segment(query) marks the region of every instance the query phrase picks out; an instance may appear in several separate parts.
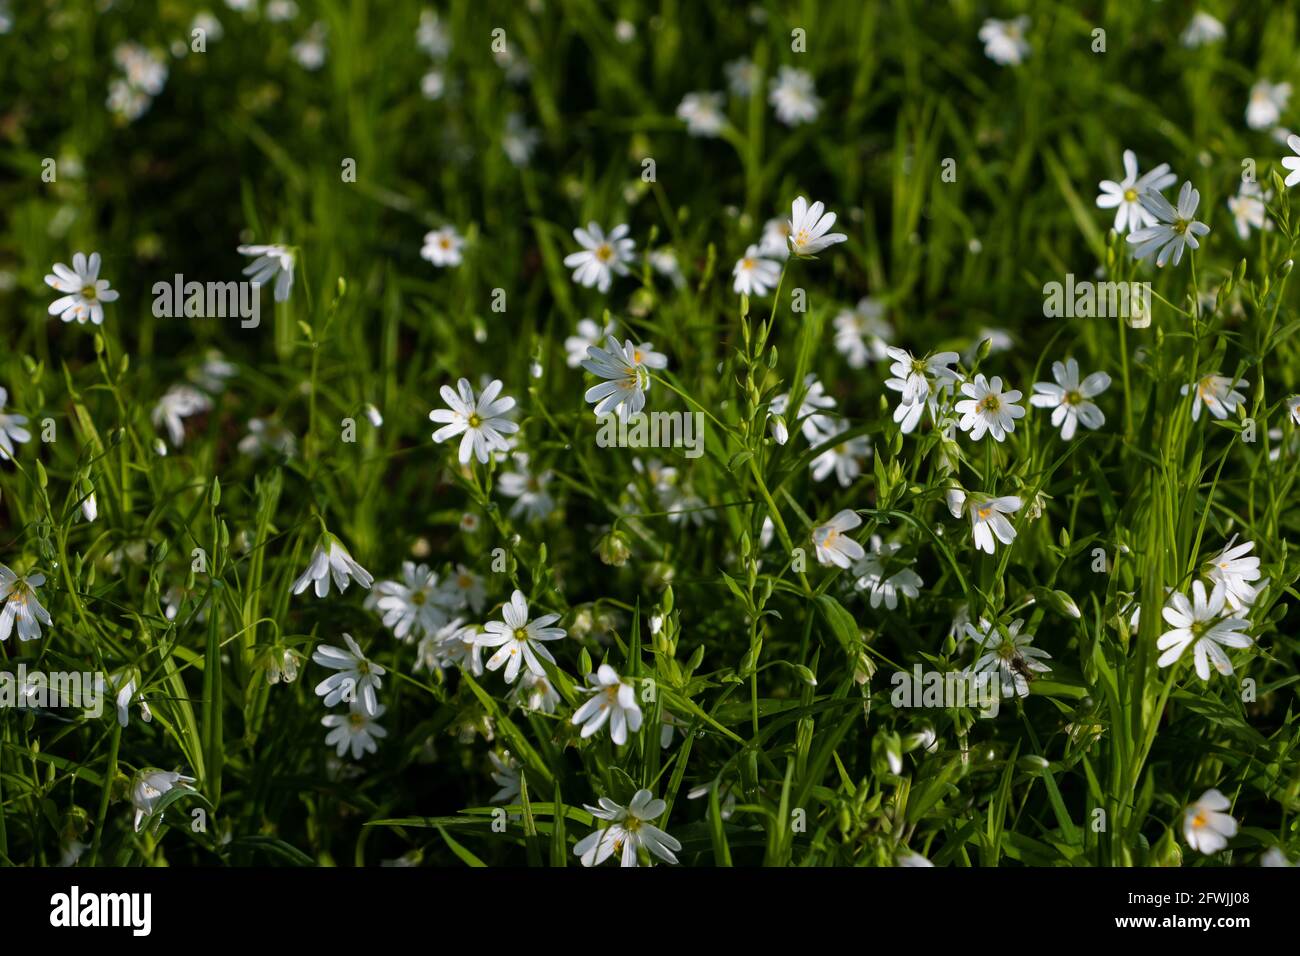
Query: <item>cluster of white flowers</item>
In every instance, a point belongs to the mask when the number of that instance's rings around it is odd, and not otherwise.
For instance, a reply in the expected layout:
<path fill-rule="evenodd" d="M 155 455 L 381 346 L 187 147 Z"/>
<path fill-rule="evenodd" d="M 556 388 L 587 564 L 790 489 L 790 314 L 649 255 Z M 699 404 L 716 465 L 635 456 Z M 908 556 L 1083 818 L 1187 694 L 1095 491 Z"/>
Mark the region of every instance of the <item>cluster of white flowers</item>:
<path fill-rule="evenodd" d="M 154 98 L 162 92 L 168 78 L 168 65 L 160 55 L 137 43 L 124 41 L 114 49 L 113 60 L 122 73 L 110 81 L 107 105 L 110 111 L 127 122 L 135 121 L 148 110 Z"/>
<path fill-rule="evenodd" d="M 1158 648 L 1163 652 L 1158 661 L 1159 667 L 1168 667 L 1178 661 L 1188 649 L 1192 650 L 1195 670 L 1200 680 L 1209 680 L 1211 664 L 1220 675 L 1232 675 L 1233 668 L 1224 648 L 1247 648 L 1254 640 L 1245 632 L 1251 625 L 1246 615 L 1269 581 L 1261 581 L 1260 558 L 1249 553 L 1254 549 L 1254 542 L 1238 543 L 1234 535 L 1221 550 L 1207 561 L 1203 569 L 1211 590 L 1207 594 L 1206 583 L 1198 579 L 1191 583 L 1191 599 L 1181 593 L 1172 593 L 1161 614 L 1171 627 L 1158 638 Z"/>
<path fill-rule="evenodd" d="M 432 60 L 429 70 L 421 77 L 421 92 L 424 97 L 431 100 L 437 100 L 442 96 L 446 86 L 443 65 L 450 54 L 452 47 L 452 39 L 436 10 L 425 8 L 421 13 L 416 34 L 416 46 Z"/>

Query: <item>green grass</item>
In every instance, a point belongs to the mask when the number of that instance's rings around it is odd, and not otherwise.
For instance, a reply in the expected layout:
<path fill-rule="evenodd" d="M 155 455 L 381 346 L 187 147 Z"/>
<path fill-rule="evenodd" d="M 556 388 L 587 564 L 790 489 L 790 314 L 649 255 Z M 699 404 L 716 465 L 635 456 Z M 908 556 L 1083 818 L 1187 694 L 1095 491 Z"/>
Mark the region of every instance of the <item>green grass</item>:
<path fill-rule="evenodd" d="M 1 386 L 34 435 L 0 471 L 0 564 L 47 576 L 39 596 L 54 620 L 37 642 L 0 642 L 0 670 L 136 672 L 152 721 L 66 710 L 0 709 L 0 863 L 52 866 L 75 841 L 83 865 L 373 865 L 403 857 L 434 865 L 573 865 L 600 796 L 624 805 L 643 787 L 668 804 L 658 823 L 682 843 L 682 865 L 892 865 L 910 851 L 941 865 L 1254 865 L 1270 847 L 1300 858 L 1296 603 L 1299 441 L 1284 400 L 1300 391 L 1300 321 L 1289 271 L 1300 230 L 1279 162 L 1291 150 L 1243 118 L 1256 79 L 1295 82 L 1297 4 L 1207 3 L 1229 35 L 1195 51 L 1178 44 L 1191 4 L 803 2 L 754 6 L 764 18 L 707 4 L 561 0 L 439 4 L 450 45 L 440 100 L 419 93 L 434 60 L 415 45 L 420 2 L 308 0 L 287 24 L 209 4 L 225 30 L 203 53 L 168 54 L 203 6 L 175 0 L 91 6 L 57 0 L 20 6 L 0 44 Z M 416 646 L 398 641 L 354 585 L 343 594 L 290 596 L 324 526 L 379 580 L 400 578 L 403 560 L 482 575 L 488 600 L 469 622 L 496 620 L 514 588 L 567 631 L 548 674 L 561 700 L 554 715 L 521 711 L 500 673 L 416 670 Z M 961 351 L 964 372 L 997 375 L 1026 395 L 1065 356 L 1110 375 L 1103 427 L 1065 442 L 1034 407 L 1003 444 L 957 435 L 962 461 L 947 473 L 935 428 L 900 434 L 885 362 L 854 370 L 835 348 L 833 318 L 868 295 L 879 300 L 902 348 Z M 704 413 L 705 454 L 598 447 L 586 373 L 566 366 L 564 342 L 581 318 L 606 315 L 626 337 L 668 354 L 648 393 L 648 410 Z M 1268 586 L 1249 612 L 1251 648 L 1227 651 L 1236 674 L 1199 680 L 1187 654 L 1173 669 L 1156 666 L 1167 587 L 1183 593 L 1233 534 L 1254 542 Z M 960 605 L 1003 626 L 1021 618 L 1053 668 L 987 720 L 968 708 L 898 709 L 890 701 L 894 670 L 963 668 L 974 660 L 948 633 Z M 508 463 L 460 468 L 454 442 L 431 442 L 440 386 L 500 377 L 533 468 L 550 470 L 555 509 L 541 522 L 514 516 L 498 485 Z M 1099 180 L 1120 178 L 1122 150 L 1134 149 L 1144 172 L 1162 161 L 1201 192 L 1202 248 L 1159 270 L 1137 263 L 1094 200 Z M 326 745 L 313 651 L 348 632 L 386 671 L 378 752 L 337 762 Z M 261 296 L 262 324 L 153 315 L 154 282 L 237 279 L 244 242 L 292 245 L 298 268 L 290 301 Z M 850 487 L 810 477 L 815 450 L 791 421 L 787 445 L 771 441 L 766 404 L 815 374 L 874 453 Z M 731 266 L 798 194 L 827 203 L 849 241 L 785 266 L 778 294 L 744 302 L 732 291 Z M 769 79 L 784 65 L 811 71 L 824 107 L 813 124 L 781 125 L 764 95 L 728 96 L 722 137 L 691 138 L 673 112 L 686 92 L 727 89 L 723 63 L 745 56 Z M 809 533 L 844 508 L 863 517 L 853 537 L 894 539 L 924 581 L 917 598 L 873 610 L 851 574 L 817 564 Z M 1153 282 L 1152 324 L 1043 317 L 1045 282 L 1103 277 Z M 571 725 L 587 674 L 604 661 L 635 682 L 646 724 L 624 747 Z M 118 298 L 99 329 L 49 317 L 51 264 L 97 250 Z M 1016 542 L 983 555 L 943 500 L 952 480 L 971 491 L 1043 499 L 1040 517 L 1015 514 Z M 164 458 L 151 411 L 214 348 L 238 370 Z M 638 258 L 605 296 L 570 280 L 573 227 L 629 223 Z M 135 121 L 120 121 L 105 107 L 116 45 L 129 39 L 157 49 L 170 67 L 164 89 Z M 1211 787 L 1227 795 L 1240 828 L 1226 851 L 1202 856 L 1185 843 L 1182 811 Z M 1214 371 L 1250 382 L 1238 414 L 1193 422 L 1182 386 Z M 130 780 L 147 767 L 195 777 L 142 832 L 133 831 Z M 1019 67 L 993 64 L 976 35 L 987 16 L 1029 13 L 1031 55 Z M 1227 208 L 1252 158 L 1275 226 L 1240 240 Z M 238 450 L 251 418 L 278 421 L 297 438 L 297 455 L 251 458 Z M 698 522 L 669 514 L 635 457 L 674 466 Z M 460 267 L 438 270 L 418 255 L 425 232 L 450 223 L 468 240 Z M 488 751 L 509 752 L 523 769 L 523 791 L 498 813 Z M 539 133 L 531 163 L 517 168 L 501 146 L 509 113 Z M 306 71 L 290 51 L 317 19 L 329 30 L 325 65 Z M 268 684 L 266 663 L 289 648 L 303 658 L 296 682 Z M 683 269 L 679 288 L 642 256 L 669 245 Z M 514 79 L 491 55 L 496 28 L 529 74 Z M 985 328 L 1010 332 L 1010 351 L 975 351 Z M 677 721 L 668 747 L 658 741 L 664 710 Z M 93 487 L 99 518 L 88 523 L 79 506 Z"/>

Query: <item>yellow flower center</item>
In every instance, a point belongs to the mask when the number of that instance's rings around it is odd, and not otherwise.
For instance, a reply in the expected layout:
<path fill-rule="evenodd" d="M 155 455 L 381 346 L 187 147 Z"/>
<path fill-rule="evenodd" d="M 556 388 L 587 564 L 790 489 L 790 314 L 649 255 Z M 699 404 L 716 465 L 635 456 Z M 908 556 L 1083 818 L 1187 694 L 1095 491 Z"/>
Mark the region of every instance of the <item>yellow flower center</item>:
<path fill-rule="evenodd" d="M 85 299 L 93 301 L 97 298 L 97 290 L 94 284 L 87 284 L 81 290 L 81 296 Z"/>
<path fill-rule="evenodd" d="M 1125 202 L 1131 203 L 1137 201 L 1138 197 L 1136 189 L 1130 187 L 1130 188 L 1124 191 L 1123 196 Z"/>
<path fill-rule="evenodd" d="M 601 244 L 595 251 L 596 257 L 602 262 L 607 262 L 611 260 L 613 256 L 613 249 L 607 244 Z"/>
<path fill-rule="evenodd" d="M 987 394 L 978 403 L 977 408 L 982 411 L 989 412 L 997 412 L 1000 408 L 1000 402 L 998 397 L 993 394 Z"/>

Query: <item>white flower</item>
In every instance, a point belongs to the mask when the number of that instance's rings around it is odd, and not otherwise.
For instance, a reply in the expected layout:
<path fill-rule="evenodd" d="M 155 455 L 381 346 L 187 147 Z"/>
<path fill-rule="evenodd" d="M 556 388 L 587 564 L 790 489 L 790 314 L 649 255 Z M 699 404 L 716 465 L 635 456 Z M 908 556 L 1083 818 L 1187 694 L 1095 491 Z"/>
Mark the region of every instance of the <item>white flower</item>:
<path fill-rule="evenodd" d="M 1213 854 L 1226 847 L 1229 839 L 1237 834 L 1237 824 L 1234 818 L 1226 812 L 1231 806 L 1230 800 L 1216 789 L 1212 788 L 1205 791 L 1198 800 L 1184 811 L 1183 822 L 1183 834 L 1189 846 L 1205 855 Z"/>
<path fill-rule="evenodd" d="M 856 577 L 855 587 L 868 592 L 871 608 L 878 608 L 883 601 L 888 611 L 897 608 L 899 595 L 909 599 L 916 598 L 923 583 L 922 578 L 908 566 L 893 571 L 897 564 L 895 557 L 902 548 L 902 544 L 895 542 L 885 542 L 877 535 L 872 535 L 865 556 L 852 568 Z"/>
<path fill-rule="evenodd" d="M 206 394 L 188 385 L 179 384 L 171 387 L 162 397 L 152 411 L 151 418 L 155 427 L 164 426 L 173 445 L 179 448 L 184 440 L 184 419 L 210 410 L 212 403 Z"/>
<path fill-rule="evenodd" d="M 435 101 L 441 98 L 445 91 L 446 87 L 445 77 L 442 71 L 434 69 L 427 72 L 421 77 L 420 86 L 421 95 L 427 100 Z"/>
<path fill-rule="evenodd" d="M 831 447 L 817 455 L 809 464 L 814 481 L 822 481 L 833 471 L 841 487 L 847 487 L 862 474 L 863 461 L 871 455 L 871 447 L 866 434 L 838 441 Z M 850 429 L 847 423 L 842 423 L 837 427 L 832 427 L 809 442 L 815 447 L 836 439 Z"/>
<path fill-rule="evenodd" d="M 960 390 L 969 398 L 956 402 L 954 410 L 963 416 L 958 423 L 961 430 L 970 432 L 972 440 L 980 440 L 987 431 L 997 441 L 1002 442 L 1007 434 L 1014 431 L 1016 419 L 1024 417 L 1026 410 L 1021 406 L 1013 404 L 1021 398 L 1021 392 L 1017 390 L 1002 391 L 1002 381 L 998 375 L 987 381 L 983 374 L 977 374 L 972 382 L 963 383 Z"/>
<path fill-rule="evenodd" d="M 1192 600 L 1179 593 L 1172 594 L 1167 605 L 1162 610 L 1162 617 L 1173 627 L 1158 638 L 1157 647 L 1164 652 L 1157 661 L 1159 668 L 1174 664 L 1189 646 L 1193 648 L 1195 671 L 1202 680 L 1209 680 L 1211 662 L 1221 675 L 1231 675 L 1234 669 L 1222 647 L 1242 648 L 1251 646 L 1252 639 L 1241 632 L 1249 626 L 1249 621 L 1239 618 L 1221 618 L 1225 607 L 1225 590 L 1216 586 L 1207 598 L 1204 584 L 1200 580 L 1192 582 Z"/>
<path fill-rule="evenodd" d="M 805 390 L 801 399 L 799 408 L 794 420 L 799 425 L 804 436 L 810 443 L 816 444 L 824 432 L 831 431 L 835 425 L 834 419 L 817 413 L 817 409 L 826 409 L 835 408 L 836 400 L 825 393 L 825 388 L 812 372 L 804 377 Z M 782 421 L 789 420 L 788 409 L 790 397 L 789 392 L 773 397 L 769 404 L 770 413 L 782 417 Z"/>
<path fill-rule="evenodd" d="M 555 509 L 555 502 L 546 489 L 552 477 L 552 471 L 530 471 L 528 455 L 518 452 L 514 456 L 517 470 L 500 474 L 497 480 L 497 486 L 501 493 L 516 500 L 509 511 L 510 517 L 523 517 L 530 521 L 542 521 Z"/>
<path fill-rule="evenodd" d="M 450 599 L 447 603 L 459 609 L 469 608 L 476 614 L 481 612 L 486 601 L 486 593 L 482 577 L 463 565 L 457 565 L 455 574 L 448 578 L 446 586 Z"/>
<path fill-rule="evenodd" d="M 178 773 L 152 769 L 138 771 L 133 781 L 131 791 L 131 799 L 135 809 L 134 830 L 139 833 L 147 817 L 152 817 L 159 801 L 175 787 L 191 789 L 188 785 L 195 782 L 195 778 L 184 776 Z"/>
<path fill-rule="evenodd" d="M 451 51 L 451 36 L 441 21 L 437 12 L 432 9 L 424 9 L 421 13 L 416 35 L 417 47 L 432 58 L 437 59 L 445 58 Z"/>
<path fill-rule="evenodd" d="M 1292 867 L 1293 865 L 1288 859 L 1283 851 L 1278 847 L 1272 847 L 1260 857 L 1260 865 L 1264 867 L 1275 867 L 1279 868 Z"/>
<path fill-rule="evenodd" d="M 154 96 L 161 92 L 168 74 L 167 64 L 155 52 L 135 42 L 129 41 L 118 44 L 113 51 L 113 60 L 123 72 L 127 82 L 147 95 Z"/>
<path fill-rule="evenodd" d="M 590 318 L 583 318 L 578 322 L 575 335 L 567 337 L 564 344 L 566 351 L 566 364 L 571 368 L 578 368 L 587 357 L 589 346 L 598 346 L 605 337 L 613 333 L 615 324 L 609 323 L 603 328 Z"/>
<path fill-rule="evenodd" d="M 387 672 L 384 667 L 366 658 L 356 641 L 348 633 L 342 633 L 347 649 L 322 644 L 318 646 L 311 657 L 314 663 L 337 672 L 328 676 L 315 687 L 316 695 L 324 698 L 324 706 L 331 707 L 342 701 L 350 703 L 359 702 L 367 715 L 376 716 L 381 712 L 376 692 L 382 685 L 382 676 Z"/>
<path fill-rule="evenodd" d="M 1277 124 L 1288 102 L 1292 87 L 1288 82 L 1274 84 L 1267 80 L 1261 79 L 1255 83 L 1251 90 L 1249 101 L 1245 116 L 1249 127 L 1256 130 L 1267 129 Z"/>
<path fill-rule="evenodd" d="M 845 355 L 851 368 L 858 369 L 864 368 L 870 360 L 881 361 L 887 356 L 888 343 L 893 337 L 893 329 L 884 319 L 884 305 L 877 300 L 869 297 L 861 299 L 853 310 L 843 310 L 834 318 L 835 334 L 834 343 L 837 351 Z"/>
<path fill-rule="evenodd" d="M 790 220 L 781 218 L 774 218 L 767 221 L 759 244 L 760 256 L 784 261 L 790 256 Z"/>
<path fill-rule="evenodd" d="M 769 410 L 767 416 L 769 423 L 770 434 L 775 442 L 779 445 L 784 445 L 788 442 L 789 434 L 787 424 L 783 416 L 773 413 Z"/>
<path fill-rule="evenodd" d="M 273 244 L 269 245 L 240 245 L 236 250 L 242 255 L 255 257 L 253 262 L 244 268 L 243 274 L 250 277 L 250 281 L 259 287 L 266 284 L 274 277 L 274 301 L 281 302 L 288 300 L 294 280 L 295 255 L 291 248 L 284 245 Z"/>
<path fill-rule="evenodd" d="M 676 288 L 683 288 L 685 284 L 685 278 L 682 273 L 680 264 L 675 250 L 670 247 L 663 247 L 648 254 L 650 263 L 655 272 L 669 279 Z"/>
<path fill-rule="evenodd" d="M 1028 16 L 1020 16 L 1008 21 L 992 18 L 987 18 L 978 31 L 979 39 L 984 43 L 986 56 L 1000 65 L 1018 65 L 1030 54 L 1030 47 L 1024 36 L 1032 24 Z"/>
<path fill-rule="evenodd" d="M 1106 372 L 1093 372 L 1080 383 L 1078 362 L 1070 357 L 1064 363 L 1054 362 L 1051 369 L 1056 383 L 1036 382 L 1032 387 L 1034 392 L 1029 403 L 1035 407 L 1052 409 L 1051 425 L 1060 428 L 1062 441 L 1071 441 L 1080 423 L 1089 429 L 1096 430 L 1106 423 L 1104 414 L 1090 399 L 1099 395 L 1109 387 L 1111 380 Z"/>
<path fill-rule="evenodd" d="M 291 52 L 295 60 L 305 69 L 312 71 L 318 70 L 325 62 L 327 52 L 326 47 L 326 28 L 324 22 L 314 22 L 305 35 L 291 47 Z"/>
<path fill-rule="evenodd" d="M 441 386 L 440 393 L 448 408 L 432 410 L 429 414 L 430 421 L 444 425 L 432 434 L 432 441 L 439 443 L 462 434 L 458 455 L 461 465 L 468 464 L 472 453 L 482 464 L 487 464 L 491 451 L 509 451 L 509 446 L 503 435 L 518 432 L 518 424 L 502 416 L 516 405 L 513 397 L 499 397 L 503 384 L 499 379 L 492 380 L 476 399 L 473 388 L 467 379 L 460 378 L 455 392 L 447 385 Z"/>
<path fill-rule="evenodd" d="M 817 201 L 810 206 L 804 196 L 797 196 L 792 205 L 789 240 L 792 253 L 797 256 L 811 256 L 833 245 L 847 240 L 847 235 L 840 233 L 827 233 L 835 224 L 837 214 L 830 212 L 823 213 L 825 208 L 823 202 Z"/>
<path fill-rule="evenodd" d="M 598 865 L 616 853 L 621 853 L 621 865 L 625 867 L 639 866 L 638 850 L 643 847 L 650 853 L 670 863 L 677 863 L 676 852 L 681 850 L 681 843 L 651 823 L 666 811 L 667 805 L 663 800 L 653 798 L 650 790 L 642 789 L 634 795 L 629 806 L 624 808 L 608 798 L 600 797 L 598 807 L 586 806 L 587 811 L 598 819 L 610 821 L 609 826 L 593 832 L 575 844 L 574 852 L 586 867 Z"/>
<path fill-rule="evenodd" d="M 253 417 L 248 423 L 248 434 L 238 443 L 238 450 L 243 454 L 257 458 L 269 449 L 287 458 L 295 455 L 297 450 L 296 437 L 287 429 L 277 423 Z"/>
<path fill-rule="evenodd" d="M 1199 193 L 1189 181 L 1184 183 L 1180 191 L 1176 209 L 1160 194 L 1149 189 L 1139 197 L 1143 207 L 1157 219 L 1157 225 L 1131 232 L 1126 240 L 1135 245 L 1134 256 L 1139 259 L 1147 259 L 1154 255 L 1157 267 L 1163 267 L 1172 257 L 1172 264 L 1178 266 L 1185 248 L 1199 249 L 1197 237 L 1210 233 L 1209 226 L 1194 219 L 1199 200 Z"/>
<path fill-rule="evenodd" d="M 726 125 L 727 121 L 723 106 L 724 98 L 721 92 L 693 92 L 685 95 L 676 110 L 676 117 L 686 123 L 690 135 L 700 137 L 716 137 Z"/>
<path fill-rule="evenodd" d="M 1290 171 L 1287 176 L 1284 183 L 1288 188 L 1300 181 L 1300 155 L 1284 157 L 1281 161 L 1281 165 Z M 1286 143 L 1295 153 L 1300 154 L 1300 136 L 1291 133 L 1286 139 Z"/>
<path fill-rule="evenodd" d="M 266 8 L 266 15 L 268 22 L 284 22 L 292 19 L 298 15 L 298 8 L 294 0 L 270 0 Z"/>
<path fill-rule="evenodd" d="M 556 663 L 549 651 L 539 642 L 557 640 L 566 637 L 563 628 L 549 626 L 560 619 L 558 614 L 546 614 L 530 622 L 528 618 L 528 604 L 522 591 L 515 589 L 509 602 L 502 606 L 503 622 L 491 621 L 485 624 L 485 632 L 476 636 L 475 641 L 480 645 L 499 648 L 486 664 L 488 670 L 494 671 L 505 665 L 505 678 L 508 683 L 514 683 L 523 664 L 533 675 L 546 676 L 541 660 Z"/>
<path fill-rule="evenodd" d="M 629 728 L 634 733 L 639 731 L 643 717 L 637 701 L 635 688 L 622 680 L 613 668 L 607 664 L 602 664 L 596 672 L 588 675 L 589 687 L 581 689 L 592 695 L 574 714 L 571 720 L 572 725 L 582 725 L 581 738 L 592 737 L 608 721 L 610 728 L 610 737 L 614 744 L 620 746 L 626 743 Z"/>
<path fill-rule="evenodd" d="M 759 77 L 757 68 L 752 60 L 743 57 L 724 64 L 724 72 L 727 78 L 729 92 L 741 98 L 750 96 L 756 87 Z"/>
<path fill-rule="evenodd" d="M 975 494 L 969 495 L 955 487 L 946 494 L 950 513 L 959 518 L 964 510 L 971 521 L 972 535 L 976 548 L 991 555 L 995 553 L 995 539 L 1006 545 L 1010 545 L 1016 537 L 1016 530 L 1006 516 L 1019 511 L 1022 506 L 1022 499 L 1015 496 L 996 497 Z"/>
<path fill-rule="evenodd" d="M 1207 576 L 1216 589 L 1223 589 L 1227 607 L 1234 611 L 1241 611 L 1254 603 L 1259 591 L 1268 581 L 1254 587 L 1251 583 L 1260 579 L 1260 557 L 1248 554 L 1255 546 L 1251 540 L 1237 546 L 1235 534 L 1220 552 L 1208 561 Z"/>
<path fill-rule="evenodd" d="M 344 545 L 333 534 L 325 534 L 316 545 L 309 566 L 292 584 L 292 594 L 299 595 L 313 584 L 317 598 L 324 598 L 329 594 L 331 576 L 337 590 L 342 594 L 354 579 L 364 588 L 371 589 L 373 577 L 354 560 Z"/>
<path fill-rule="evenodd" d="M 1028 684 L 1035 674 L 1048 672 L 1051 667 L 1041 662 L 1040 658 L 1050 658 L 1050 654 L 1032 646 L 1033 635 L 1019 633 L 1025 621 L 1017 619 L 1009 625 L 1004 633 L 998 628 L 992 628 L 983 636 L 973 625 L 966 625 L 967 636 L 976 641 L 983 653 L 973 664 L 973 673 L 996 673 L 999 677 L 1003 697 L 1026 697 L 1029 691 Z"/>
<path fill-rule="evenodd" d="M 901 399 L 892 419 L 899 424 L 904 434 L 910 434 L 916 427 L 923 412 L 929 408 L 933 422 L 938 423 L 938 398 L 941 392 L 950 392 L 960 377 L 956 371 L 948 367 L 959 360 L 958 353 L 949 351 L 934 353 L 919 359 L 904 349 L 886 346 L 886 355 L 894 361 L 890 367 L 891 378 L 885 380 L 885 387 L 900 393 Z"/>
<path fill-rule="evenodd" d="M 481 647 L 476 640 L 479 630 L 478 626 L 465 626 L 463 621 L 458 618 L 449 622 L 435 634 L 427 636 L 421 640 L 418 652 L 423 669 L 433 670 L 446 666 L 455 666 L 476 678 L 484 673 L 481 657 Z"/>
<path fill-rule="evenodd" d="M 511 163 L 517 167 L 524 167 L 528 165 L 540 140 L 539 131 L 528 126 L 522 115 L 513 112 L 507 114 L 501 145 Z"/>
<path fill-rule="evenodd" d="M 129 724 L 130 716 L 130 705 L 137 700 L 137 689 L 139 674 L 133 668 L 119 675 L 115 683 L 120 683 L 119 689 L 115 699 L 115 706 L 118 725 L 125 729 Z M 146 701 L 141 695 L 138 699 L 142 720 L 147 723 L 152 722 L 152 713 Z"/>
<path fill-rule="evenodd" d="M 350 704 L 348 714 L 328 714 L 321 719 L 322 725 L 330 729 L 325 739 L 326 746 L 335 746 L 337 756 L 341 758 L 350 748 L 352 760 L 360 760 L 365 754 L 377 752 L 377 740 L 387 736 L 387 731 L 375 721 L 385 713 L 386 707 L 378 705 L 371 714 L 359 702 L 354 700 Z"/>
<path fill-rule="evenodd" d="M 765 295 L 776 286 L 781 274 L 780 264 L 761 257 L 761 251 L 757 245 L 750 245 L 742 258 L 737 261 L 733 269 L 734 282 L 733 289 L 738 294 L 754 297 Z"/>
<path fill-rule="evenodd" d="M 843 509 L 827 522 L 814 528 L 811 534 L 818 562 L 823 565 L 833 565 L 847 569 L 855 561 L 862 559 L 865 553 L 864 549 L 860 543 L 848 536 L 847 532 L 861 525 L 861 517 L 853 510 Z"/>
<path fill-rule="evenodd" d="M 1097 207 L 1106 209 L 1115 208 L 1114 230 L 1121 233 L 1157 225 L 1157 219 L 1141 205 L 1141 196 L 1148 189 L 1159 191 L 1173 184 L 1177 179 L 1166 162 L 1139 176 L 1136 154 L 1131 150 L 1125 150 L 1123 154 L 1125 177 L 1119 183 L 1109 180 L 1102 181 L 1099 185 L 1101 193 L 1096 200 Z"/>
<path fill-rule="evenodd" d="M 384 625 L 392 630 L 395 637 L 408 643 L 438 631 L 446 624 L 448 615 L 440 603 L 444 592 L 440 589 L 438 575 L 425 565 L 406 560 L 402 564 L 402 580 L 388 580 L 377 582 L 365 602 L 379 611 Z"/>
<path fill-rule="evenodd" d="M 1239 237 L 1243 240 L 1249 239 L 1252 228 L 1260 230 L 1271 230 L 1273 225 L 1266 215 L 1266 205 L 1272 198 L 1272 191 L 1261 191 L 1258 183 L 1242 181 L 1237 196 L 1227 198 L 1227 204 L 1232 214 Z"/>
<path fill-rule="evenodd" d="M 629 229 L 626 224 L 619 224 L 606 236 L 595 221 L 589 222 L 586 229 L 575 228 L 572 234 L 583 249 L 570 254 L 564 260 L 564 266 L 574 269 L 573 280 L 583 287 L 596 287 L 600 293 L 606 293 L 610 287 L 613 274 L 628 275 L 627 262 L 631 260 L 635 241 L 626 237 Z"/>
<path fill-rule="evenodd" d="M 116 45 L 113 54 L 114 61 L 123 72 L 125 80 L 130 87 L 149 97 L 157 96 L 164 88 L 168 74 L 168 68 L 164 59 L 157 53 L 135 42 L 126 42 Z"/>
<path fill-rule="evenodd" d="M 92 490 L 82 501 L 81 508 L 83 516 L 87 521 L 92 523 L 97 520 L 98 514 L 96 495 Z"/>
<path fill-rule="evenodd" d="M 211 349 L 206 352 L 201 364 L 187 371 L 187 376 L 191 382 L 201 389 L 213 395 L 221 394 L 226 389 L 226 380 L 238 375 L 238 366 L 226 360 L 219 350 Z"/>
<path fill-rule="evenodd" d="M 283 682 L 287 684 L 295 682 L 299 674 L 299 668 L 301 661 L 301 654 L 290 648 L 277 648 L 272 649 L 265 658 L 267 670 L 266 676 L 268 684 L 273 685 Z"/>
<path fill-rule="evenodd" d="M 508 752 L 504 754 L 504 759 L 498 756 L 496 752 L 490 751 L 488 755 L 494 769 L 490 775 L 492 780 L 500 789 L 490 798 L 490 802 L 497 803 L 513 803 L 521 794 L 520 768 L 517 763 Z"/>
<path fill-rule="evenodd" d="M 1203 406 L 1208 409 L 1213 417 L 1221 420 L 1225 419 L 1244 403 L 1246 397 L 1235 389 L 1249 387 L 1249 381 L 1242 379 L 1234 380 L 1216 373 L 1212 373 L 1189 385 L 1181 386 L 1180 393 L 1187 396 L 1194 387 L 1195 391 L 1191 412 L 1193 422 L 1198 420 Z"/>
<path fill-rule="evenodd" d="M 14 443 L 25 443 L 31 441 L 31 434 L 25 427 L 28 422 L 27 417 L 17 414 L 5 414 L 3 409 L 8 399 L 8 393 L 4 387 L 0 387 L 0 460 L 13 460 L 15 449 Z"/>
<path fill-rule="evenodd" d="M 1198 11 L 1193 15 L 1192 19 L 1181 35 L 1180 40 L 1185 47 L 1192 49 L 1220 40 L 1225 36 L 1226 32 L 1224 25 L 1212 15 L 1202 11 Z"/>
<path fill-rule="evenodd" d="M 586 391 L 583 400 L 594 404 L 594 414 L 601 417 L 616 408 L 620 416 L 639 412 L 645 407 L 645 393 L 652 385 L 646 361 L 647 354 L 627 339 L 621 347 L 614 335 L 608 335 L 605 350 L 593 345 L 588 348 L 588 359 L 582 362 L 582 368 L 604 380 Z M 658 360 L 658 353 L 650 353 Z"/>
<path fill-rule="evenodd" d="M 769 93 L 769 103 L 774 107 L 778 120 L 789 127 L 816 120 L 820 112 L 821 100 L 816 96 L 813 76 L 806 71 L 782 65 Z"/>
<path fill-rule="evenodd" d="M 1286 405 L 1290 419 L 1295 426 L 1300 427 L 1300 396 L 1293 396 L 1286 399 Z M 3 399 L 0 399 L 0 406 L 3 406 Z"/>
<path fill-rule="evenodd" d="M 547 678 L 525 671 L 512 692 L 512 699 L 524 710 L 550 714 L 554 713 L 560 701 L 560 696 Z"/>
<path fill-rule="evenodd" d="M 462 248 L 465 242 L 452 226 L 447 226 L 427 233 L 424 238 L 424 244 L 420 256 L 438 267 L 456 266 L 462 262 Z"/>
<path fill-rule="evenodd" d="M 110 283 L 106 280 L 98 278 L 101 262 L 100 253 L 94 252 L 87 258 L 84 253 L 78 252 L 74 254 L 72 268 L 62 263 L 55 263 L 52 267 L 52 273 L 45 277 L 45 283 L 57 291 L 66 293 L 48 306 L 49 315 L 58 315 L 64 323 L 76 320 L 80 325 L 89 321 L 96 325 L 102 325 L 104 318 L 103 303 L 116 301 L 120 293 L 110 289 Z"/>
<path fill-rule="evenodd" d="M 3 610 L 0 614 L 0 641 L 7 641 L 16 623 L 19 641 L 29 641 L 41 638 L 41 624 L 52 626 L 51 617 L 41 603 L 35 589 L 44 585 L 46 580 L 44 575 L 38 572 L 29 573 L 25 576 L 20 576 L 4 565 L 0 563 L 0 600 L 5 601 Z"/>

